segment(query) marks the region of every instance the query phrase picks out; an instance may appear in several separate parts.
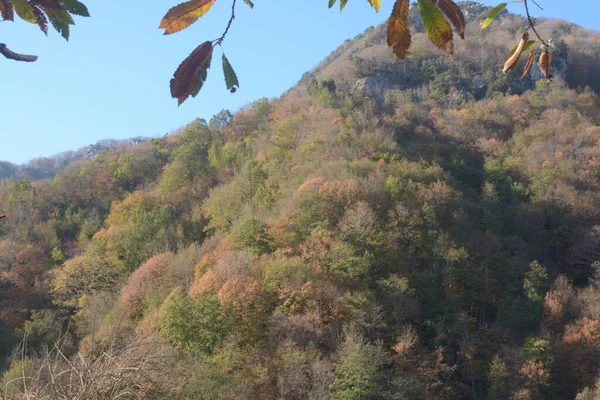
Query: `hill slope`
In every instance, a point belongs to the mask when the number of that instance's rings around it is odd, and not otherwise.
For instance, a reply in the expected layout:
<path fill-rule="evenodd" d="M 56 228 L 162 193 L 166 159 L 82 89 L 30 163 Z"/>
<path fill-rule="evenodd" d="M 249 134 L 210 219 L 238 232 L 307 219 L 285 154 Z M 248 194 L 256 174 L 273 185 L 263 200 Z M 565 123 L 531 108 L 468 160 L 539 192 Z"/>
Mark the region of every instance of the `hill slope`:
<path fill-rule="evenodd" d="M 452 60 L 441 56 L 417 34 L 413 53 L 406 62 L 394 61 L 384 47 L 381 26 L 347 42 L 279 99 L 256 101 L 233 115 L 223 110 L 208 123 L 196 119 L 179 133 L 75 162 L 46 182 L 12 181 L 0 190 L 0 209 L 7 214 L 0 231 L 0 315 L 5 359 L 4 396 L 13 399 L 18 393 L 53 398 L 84 393 L 89 398 L 121 394 L 123 398 L 240 399 L 553 399 L 594 398 L 600 352 L 600 107 L 595 78 L 600 46 L 593 33 L 559 21 L 542 21 L 540 29 L 556 33 L 558 73 L 553 86 L 497 72 L 524 21 L 506 14 L 494 30 L 479 37 L 478 24 L 485 7 L 470 2 L 468 38 Z M 62 351 L 43 352 L 58 340 Z M 17 344 L 26 335 L 25 349 Z M 21 376 L 34 376 L 24 385 Z M 16 347 L 18 359 L 8 357 Z"/>
<path fill-rule="evenodd" d="M 149 140 L 149 138 L 139 137 L 121 140 L 108 139 L 102 140 L 74 151 L 69 151 L 57 154 L 50 157 L 42 157 L 36 158 L 26 163 L 19 165 L 6 161 L 0 161 L 0 180 L 5 179 L 26 179 L 34 181 L 51 178 L 55 176 L 57 172 L 62 170 L 72 163 L 94 157 L 101 151 L 114 150 L 117 148 L 129 145 L 134 145 Z"/>

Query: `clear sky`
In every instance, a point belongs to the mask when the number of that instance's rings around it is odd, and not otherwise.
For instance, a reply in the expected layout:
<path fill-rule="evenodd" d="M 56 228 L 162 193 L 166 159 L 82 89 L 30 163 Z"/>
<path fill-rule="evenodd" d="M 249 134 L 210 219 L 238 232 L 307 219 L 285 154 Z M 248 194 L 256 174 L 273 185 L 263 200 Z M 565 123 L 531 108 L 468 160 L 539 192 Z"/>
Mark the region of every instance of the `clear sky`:
<path fill-rule="evenodd" d="M 254 0 L 255 7 L 252 11 L 240 0 L 237 9 L 237 17 L 224 44 L 224 49 L 240 80 L 240 89 L 232 95 L 225 88 L 218 49 L 202 93 L 180 106 L 169 95 L 169 81 L 178 64 L 201 42 L 219 37 L 229 17 L 231 0 L 218 0 L 208 14 L 187 30 L 165 37 L 157 27 L 164 13 L 182 0 L 85 0 L 92 18 L 77 18 L 68 43 L 52 30 L 47 38 L 34 26 L 21 21 L 0 23 L 0 40 L 16 52 L 39 55 L 36 63 L 20 63 L 0 57 L 1 84 L 0 95 L 0 159 L 20 163 L 33 158 L 75 149 L 102 139 L 163 135 L 199 117 L 207 119 L 222 109 L 234 111 L 258 98 L 278 96 L 298 81 L 303 73 L 313 67 L 346 39 L 354 37 L 368 27 L 382 23 L 390 14 L 393 0 L 383 0 L 379 14 L 369 7 L 366 0 L 351 0 L 341 14 L 337 7 L 327 9 L 328 0 Z M 599 29 L 600 0 L 577 0 L 565 5 L 564 0 L 538 0 L 545 10 L 532 9 L 534 15 L 562 18 L 590 28 Z M 514 4 L 510 9 L 516 12 L 522 11 L 522 4 Z M 483 0 L 485 4 L 496 5 L 500 0 Z"/>

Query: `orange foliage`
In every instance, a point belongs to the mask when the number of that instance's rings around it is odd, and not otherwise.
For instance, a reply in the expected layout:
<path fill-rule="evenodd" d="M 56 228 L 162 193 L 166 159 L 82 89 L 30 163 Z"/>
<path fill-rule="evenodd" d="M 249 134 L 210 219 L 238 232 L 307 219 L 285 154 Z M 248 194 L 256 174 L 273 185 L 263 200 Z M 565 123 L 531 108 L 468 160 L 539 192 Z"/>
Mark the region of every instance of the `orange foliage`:
<path fill-rule="evenodd" d="M 322 186 L 325 182 L 324 178 L 320 177 L 316 177 L 312 178 L 308 178 L 303 184 L 299 186 L 294 194 L 295 198 L 300 198 L 305 191 L 312 190 L 318 191 Z"/>
<path fill-rule="evenodd" d="M 529 360 L 520 368 L 520 373 L 525 380 L 525 385 L 531 394 L 533 399 L 542 399 L 547 398 L 541 394 L 551 385 L 551 374 L 549 369 L 545 367 L 542 363 Z"/>
<path fill-rule="evenodd" d="M 43 273 L 45 269 L 45 256 L 43 251 L 40 248 L 29 246 L 20 250 L 15 257 L 15 262 L 13 266 L 7 274 L 7 278 L 9 279 L 18 287 L 25 290 L 31 290 Z"/>
<path fill-rule="evenodd" d="M 231 251 L 231 244 L 229 240 L 223 240 L 215 250 L 201 260 L 196 269 L 195 279 L 191 286 L 189 293 L 192 298 L 208 293 L 217 293 L 226 281 L 234 277 L 241 278 L 247 276 L 253 266 L 254 257 L 248 253 Z"/>
<path fill-rule="evenodd" d="M 324 268 L 322 264 L 327 254 L 333 245 L 335 243 L 331 232 L 319 232 L 318 234 L 313 236 L 300 245 L 301 259 L 305 262 L 313 266 L 315 272 L 319 273 L 323 272 Z"/>
<path fill-rule="evenodd" d="M 284 215 L 277 219 L 274 219 L 268 222 L 265 228 L 266 233 L 271 239 L 275 248 L 284 248 L 290 245 L 294 238 L 292 237 L 291 233 L 294 232 L 293 225 L 293 220 L 297 213 L 290 213 Z"/>
<path fill-rule="evenodd" d="M 208 270 L 207 272 L 200 276 L 200 278 L 196 277 L 189 291 L 190 298 L 195 298 L 208 293 L 214 293 L 218 291 L 219 287 L 219 283 L 217 274 L 212 270 Z"/>
<path fill-rule="evenodd" d="M 600 321 L 584 317 L 567 327 L 561 341 L 559 363 L 566 387 L 570 388 L 574 392 L 593 385 L 598 374 L 599 370 L 598 360 L 600 359 Z"/>
<path fill-rule="evenodd" d="M 245 340 L 252 342 L 261 331 L 269 315 L 270 301 L 268 295 L 259 283 L 253 279 L 246 279 L 238 277 L 233 277 L 225 282 L 217 294 L 219 301 L 235 315 L 237 330 Z"/>
<path fill-rule="evenodd" d="M 120 304 L 123 311 L 131 318 L 140 315 L 143 311 L 143 299 L 147 292 L 162 285 L 168 271 L 168 267 L 174 256 L 172 252 L 166 252 L 150 258 L 132 273 L 124 287 L 122 288 L 120 298 Z"/>

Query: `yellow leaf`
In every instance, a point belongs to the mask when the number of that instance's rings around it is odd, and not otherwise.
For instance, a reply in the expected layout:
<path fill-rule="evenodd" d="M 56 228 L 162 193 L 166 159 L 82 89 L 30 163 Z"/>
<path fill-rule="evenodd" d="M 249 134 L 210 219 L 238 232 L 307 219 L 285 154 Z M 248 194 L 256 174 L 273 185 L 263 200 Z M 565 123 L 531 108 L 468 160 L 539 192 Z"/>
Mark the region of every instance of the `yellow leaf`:
<path fill-rule="evenodd" d="M 214 4 L 216 0 L 191 0 L 180 4 L 170 9 L 164 17 L 161 22 L 159 29 L 165 29 L 164 34 L 171 34 L 187 28 L 208 12 Z"/>
<path fill-rule="evenodd" d="M 453 35 L 451 27 L 438 7 L 434 0 L 419 0 L 418 3 L 426 33 L 430 40 L 440 49 L 450 54 L 453 54 Z"/>
<path fill-rule="evenodd" d="M 410 5 L 409 0 L 396 0 L 392 13 L 388 21 L 387 30 L 387 40 L 388 46 L 393 47 L 393 52 L 398 58 L 403 59 L 407 56 L 408 49 L 411 43 L 411 36 L 408 18 Z"/>
<path fill-rule="evenodd" d="M 381 3 L 381 0 L 367 0 L 369 3 L 376 11 L 377 12 L 379 11 Z"/>

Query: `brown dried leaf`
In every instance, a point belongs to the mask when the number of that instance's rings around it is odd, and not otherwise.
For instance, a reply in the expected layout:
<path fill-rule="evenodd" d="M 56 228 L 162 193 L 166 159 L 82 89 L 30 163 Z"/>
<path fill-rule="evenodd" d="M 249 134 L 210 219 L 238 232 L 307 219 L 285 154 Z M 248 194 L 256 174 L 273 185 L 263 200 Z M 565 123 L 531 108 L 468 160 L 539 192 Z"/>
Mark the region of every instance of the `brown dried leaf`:
<path fill-rule="evenodd" d="M 552 76 L 549 71 L 552 59 L 552 53 L 547 50 L 544 50 L 541 54 L 539 60 L 539 65 L 540 69 L 550 84 L 552 81 Z"/>
<path fill-rule="evenodd" d="M 529 57 L 525 66 L 522 74 L 518 79 L 518 80 L 522 80 L 529 72 L 534 61 L 535 49 L 531 49 Z"/>
<path fill-rule="evenodd" d="M 388 22 L 387 29 L 387 40 L 388 46 L 393 47 L 394 54 L 400 59 L 404 59 L 407 55 L 411 42 L 411 36 L 408 18 L 410 5 L 408 0 L 396 0 L 393 10 Z"/>
<path fill-rule="evenodd" d="M 41 30 L 45 35 L 48 35 L 48 21 L 46 16 L 41 9 L 37 6 L 33 6 L 33 11 L 37 21 L 36 23 Z"/>
<path fill-rule="evenodd" d="M 177 98 L 180 106 L 195 90 L 201 75 L 205 72 L 209 65 L 212 57 L 213 47 L 211 41 L 206 41 L 198 46 L 179 66 L 170 82 L 171 94 L 173 98 Z"/>
<path fill-rule="evenodd" d="M 521 55 L 526 44 L 529 38 L 529 33 L 525 32 L 522 37 L 518 45 L 516 50 L 512 56 L 506 61 L 504 65 L 503 72 L 506 73 L 517 66 Z"/>
<path fill-rule="evenodd" d="M 444 13 L 452 23 L 455 27 L 457 32 L 463 40 L 465 31 L 466 23 L 464 15 L 458 6 L 454 1 L 450 0 L 438 0 L 438 6 Z"/>
<path fill-rule="evenodd" d="M 14 19 L 14 13 L 11 2 L 8 0 L 0 0 L 0 16 L 1 16 L 3 20 L 13 21 Z"/>

